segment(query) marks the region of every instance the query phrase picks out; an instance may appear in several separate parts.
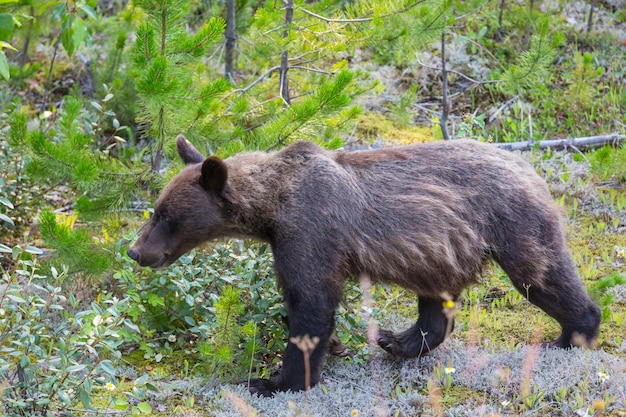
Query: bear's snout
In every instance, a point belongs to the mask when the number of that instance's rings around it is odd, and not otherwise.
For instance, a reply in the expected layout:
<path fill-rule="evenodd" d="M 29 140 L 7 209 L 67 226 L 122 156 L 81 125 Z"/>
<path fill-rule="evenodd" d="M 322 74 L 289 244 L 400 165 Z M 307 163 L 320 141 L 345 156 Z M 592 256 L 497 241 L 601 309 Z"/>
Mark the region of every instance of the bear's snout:
<path fill-rule="evenodd" d="M 136 251 L 131 248 L 129 248 L 127 252 L 127 254 L 132 260 L 137 261 L 138 261 L 139 257 L 139 255 Z"/>

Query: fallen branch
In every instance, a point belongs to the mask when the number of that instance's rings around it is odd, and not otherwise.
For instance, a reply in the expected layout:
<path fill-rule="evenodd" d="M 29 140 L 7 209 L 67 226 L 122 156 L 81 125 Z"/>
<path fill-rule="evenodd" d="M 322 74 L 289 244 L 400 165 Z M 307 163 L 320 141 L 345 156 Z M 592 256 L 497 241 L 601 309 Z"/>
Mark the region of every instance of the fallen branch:
<path fill-rule="evenodd" d="M 502 143 L 494 143 L 493 145 L 502 149 L 514 151 L 519 150 L 528 150 L 533 148 L 544 149 L 548 148 L 557 149 L 561 149 L 587 147 L 595 147 L 609 144 L 616 145 L 622 142 L 626 139 L 626 135 L 616 134 L 610 134 L 608 135 L 604 135 L 587 137 L 575 138 L 555 139 L 529 142 L 529 141 Z"/>

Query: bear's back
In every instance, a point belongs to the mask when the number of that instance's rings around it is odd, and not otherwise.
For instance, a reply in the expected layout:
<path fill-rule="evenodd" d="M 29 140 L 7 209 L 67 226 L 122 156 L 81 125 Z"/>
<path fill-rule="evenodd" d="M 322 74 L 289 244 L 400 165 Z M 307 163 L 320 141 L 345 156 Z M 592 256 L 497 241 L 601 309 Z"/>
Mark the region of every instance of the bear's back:
<path fill-rule="evenodd" d="M 449 282 L 452 288 L 460 288 L 478 274 L 485 260 L 496 250 L 507 245 L 501 238 L 503 230 L 513 230 L 533 218 L 541 219 L 538 224 L 559 224 L 558 212 L 543 181 L 530 165 L 514 154 L 472 141 L 451 141 L 367 151 L 343 152 L 330 152 L 311 144 L 299 143 L 286 148 L 273 156 L 291 167 L 289 173 L 281 182 L 280 207 L 276 213 L 277 227 L 291 234 L 303 231 L 307 239 L 328 242 L 331 238 L 351 268 L 351 273 L 367 272 L 376 280 L 391 281 L 410 287 L 420 285 L 419 292 L 432 294 L 440 289 L 426 287 L 439 281 L 457 277 L 457 283 Z M 414 280 L 415 276 L 427 276 L 432 278 Z M 520 228 L 519 233 L 529 232 Z"/>

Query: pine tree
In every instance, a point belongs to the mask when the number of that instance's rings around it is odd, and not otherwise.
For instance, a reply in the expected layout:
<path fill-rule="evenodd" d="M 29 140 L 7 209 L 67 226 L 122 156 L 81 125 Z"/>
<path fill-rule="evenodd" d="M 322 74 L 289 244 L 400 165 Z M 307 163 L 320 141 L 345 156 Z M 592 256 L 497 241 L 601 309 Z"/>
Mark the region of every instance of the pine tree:
<path fill-rule="evenodd" d="M 173 139 L 186 126 L 191 127 L 195 121 L 204 116 L 207 110 L 212 108 L 212 101 L 229 88 L 230 84 L 221 78 L 209 83 L 205 78 L 196 76 L 194 69 L 213 44 L 221 35 L 224 28 L 224 21 L 218 18 L 211 19 L 194 34 L 189 34 L 185 29 L 184 22 L 189 2 L 180 0 L 142 0 L 137 3 L 148 13 L 149 19 L 137 30 L 137 38 L 133 51 L 133 64 L 142 74 L 136 86 L 141 103 L 141 119 L 146 129 L 144 133 L 148 140 L 152 170 L 160 171 L 166 142 Z"/>

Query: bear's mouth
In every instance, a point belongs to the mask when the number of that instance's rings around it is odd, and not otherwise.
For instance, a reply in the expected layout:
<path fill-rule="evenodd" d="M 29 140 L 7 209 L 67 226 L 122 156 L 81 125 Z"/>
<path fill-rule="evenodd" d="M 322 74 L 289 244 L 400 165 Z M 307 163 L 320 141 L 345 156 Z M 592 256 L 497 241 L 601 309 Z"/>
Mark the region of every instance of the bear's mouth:
<path fill-rule="evenodd" d="M 154 269 L 163 268 L 170 265 L 171 263 L 170 261 L 168 264 L 167 259 L 168 258 L 164 255 L 155 262 L 149 265 L 145 265 L 147 266 Z"/>

